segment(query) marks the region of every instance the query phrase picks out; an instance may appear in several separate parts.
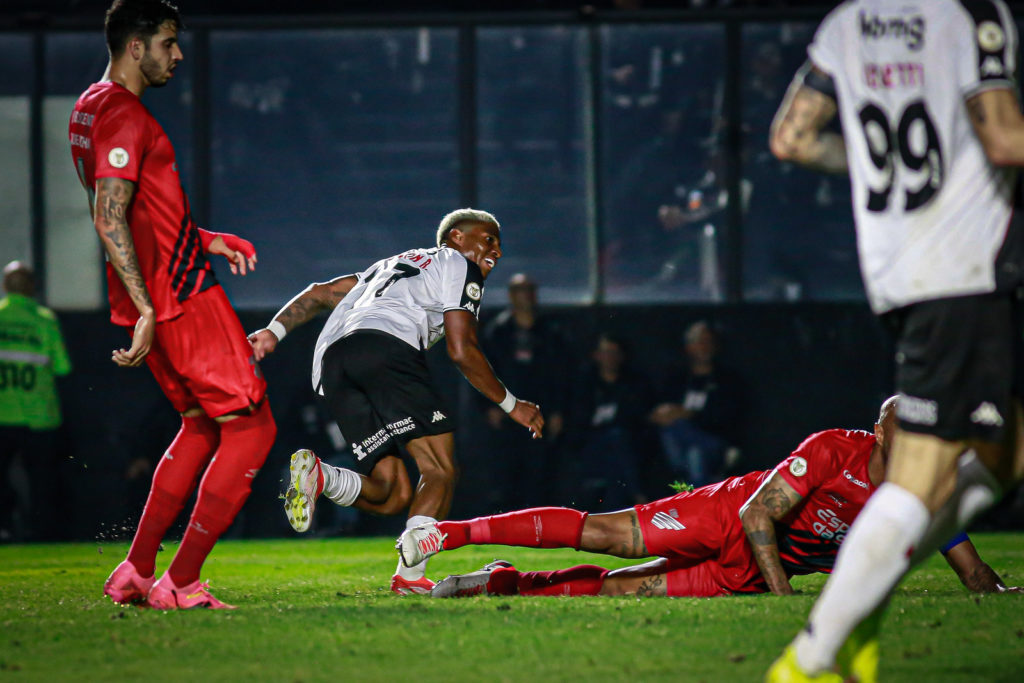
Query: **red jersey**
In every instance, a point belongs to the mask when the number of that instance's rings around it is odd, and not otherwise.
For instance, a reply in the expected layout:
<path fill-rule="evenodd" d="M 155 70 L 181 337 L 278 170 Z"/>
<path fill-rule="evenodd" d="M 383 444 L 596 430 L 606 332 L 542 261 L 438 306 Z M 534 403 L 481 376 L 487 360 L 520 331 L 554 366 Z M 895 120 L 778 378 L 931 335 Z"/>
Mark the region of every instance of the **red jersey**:
<path fill-rule="evenodd" d="M 188 201 L 180 181 L 173 148 L 166 134 L 138 97 L 120 85 L 110 81 L 92 84 L 79 98 L 71 115 L 69 130 L 72 157 L 80 179 L 89 196 L 90 204 L 94 203 L 97 178 L 119 178 L 135 182 L 136 188 L 127 217 L 141 271 L 154 306 L 158 322 L 175 318 L 182 314 L 181 302 L 218 283 L 203 252 L 197 225 L 192 218 Z M 107 279 L 112 323 L 133 326 L 140 315 L 112 266 L 107 262 Z"/>
<path fill-rule="evenodd" d="M 780 558 L 787 574 L 796 575 L 817 572 L 830 572 L 834 564 L 838 548 L 856 517 L 876 488 L 868 477 L 868 463 L 876 440 L 874 434 L 860 430 L 833 429 L 811 435 L 785 460 L 774 469 L 803 498 L 780 524 L 777 535 Z"/>

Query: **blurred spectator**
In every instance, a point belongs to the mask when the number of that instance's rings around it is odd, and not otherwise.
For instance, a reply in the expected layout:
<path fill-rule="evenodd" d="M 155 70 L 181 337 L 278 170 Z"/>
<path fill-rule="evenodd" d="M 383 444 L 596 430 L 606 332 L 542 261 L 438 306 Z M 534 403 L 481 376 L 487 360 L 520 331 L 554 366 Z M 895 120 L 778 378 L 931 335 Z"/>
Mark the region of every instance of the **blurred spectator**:
<path fill-rule="evenodd" d="M 645 501 L 641 488 L 639 473 L 641 445 L 644 441 L 645 419 L 651 408 L 651 390 L 647 379 L 629 367 L 625 342 L 620 338 L 606 332 L 600 334 L 587 366 L 573 388 L 566 431 L 566 457 L 571 457 L 577 474 L 570 480 L 574 491 L 581 495 L 571 502 L 588 509 L 615 510 Z"/>
<path fill-rule="evenodd" d="M 677 185 L 671 202 L 658 206 L 657 219 L 662 230 L 662 263 L 652 282 L 658 286 L 686 280 L 693 281 L 700 298 L 720 302 L 724 297 L 724 281 L 719 248 L 721 235 L 726 222 L 725 212 L 729 204 L 726 170 L 727 159 L 723 149 L 716 143 L 709 149 L 699 176 L 691 183 Z M 740 178 L 740 210 L 746 215 L 753 186 L 749 178 Z"/>
<path fill-rule="evenodd" d="M 718 347 L 715 333 L 706 321 L 698 321 L 687 329 L 684 336 L 685 367 L 680 374 L 670 377 L 661 394 L 661 401 L 650 414 L 650 421 L 658 425 L 662 444 L 673 475 L 697 487 L 719 480 L 740 455 L 735 443 L 741 411 L 742 389 L 737 377 L 716 363 Z"/>
<path fill-rule="evenodd" d="M 535 439 L 511 420 L 500 407 L 488 402 L 485 412 L 488 430 L 488 442 L 491 446 L 503 496 L 499 503 L 506 510 L 550 503 L 556 493 L 553 487 L 557 471 L 554 452 L 563 429 L 570 358 L 563 336 L 554 322 L 537 312 L 537 285 L 527 274 L 519 273 L 512 276 L 508 285 L 509 306 L 486 326 L 482 345 L 498 376 L 523 394 L 532 397 L 543 409 L 546 418 L 544 439 Z"/>
<path fill-rule="evenodd" d="M 697 183 L 704 179 L 708 157 L 716 155 L 722 136 L 715 133 L 722 124 L 723 74 L 719 55 L 722 45 L 719 37 L 698 27 L 618 26 L 608 31 L 607 57 L 603 68 L 605 124 L 602 135 L 606 222 L 601 257 L 609 290 L 623 293 L 637 286 L 656 295 L 665 291 L 664 284 L 671 280 L 676 296 L 682 288 L 693 298 L 713 300 L 721 296 L 713 235 L 704 240 L 704 222 L 666 227 L 658 211 L 672 206 L 685 208 Z"/>
<path fill-rule="evenodd" d="M 0 302 L 0 509 L 0 534 L 4 540 L 53 540 L 58 534 L 57 506 L 51 493 L 57 488 L 57 429 L 63 424 L 55 377 L 68 375 L 71 366 L 55 314 L 34 301 L 35 281 L 32 269 L 21 261 L 13 261 L 3 269 L 3 288 L 7 294 Z M 12 476 L 15 472 L 23 475 L 20 479 Z M 17 461 L 21 468 L 13 467 Z"/>

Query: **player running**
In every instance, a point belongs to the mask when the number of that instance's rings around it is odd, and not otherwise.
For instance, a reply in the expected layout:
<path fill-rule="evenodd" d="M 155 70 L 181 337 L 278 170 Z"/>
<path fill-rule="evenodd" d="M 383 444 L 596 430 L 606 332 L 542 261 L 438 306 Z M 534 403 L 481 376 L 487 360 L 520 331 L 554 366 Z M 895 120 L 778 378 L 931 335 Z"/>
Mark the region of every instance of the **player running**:
<path fill-rule="evenodd" d="M 272 352 L 284 335 L 323 311 L 332 311 L 315 345 L 312 368 L 312 388 L 322 395 L 357 461 L 357 471 L 329 466 L 305 448 L 292 455 L 285 507 L 287 518 L 297 532 L 308 530 L 316 500 L 322 494 L 337 504 L 390 516 L 409 508 L 408 527 L 435 522 L 450 510 L 455 480 L 453 419 L 430 379 L 424 351 L 445 336 L 449 356 L 472 385 L 540 439 L 544 422 L 537 405 L 517 399 L 497 378 L 477 342 L 477 323 L 485 280 L 502 256 L 499 223 L 489 212 L 461 208 L 443 217 L 436 234 L 436 248 L 413 249 L 377 262 L 363 272 L 308 286 L 276 314 L 268 327 L 250 336 L 257 360 Z M 390 588 L 398 594 L 427 593 L 435 584 L 425 577 L 425 560 L 407 565 L 399 563 Z M 400 445 L 414 458 L 421 477 L 414 492 L 400 454 Z"/>
<path fill-rule="evenodd" d="M 1013 214 L 1020 193 L 1016 167 L 1024 165 L 1024 124 L 1016 85 L 1017 27 L 1003 0 L 863 0 L 843 3 L 824 19 L 809 49 L 809 59 L 792 84 L 772 125 L 771 148 L 778 157 L 811 167 L 850 174 L 861 269 L 872 308 L 890 327 L 896 339 L 896 386 L 901 395 L 898 429 L 885 482 L 857 521 L 806 626 L 768 673 L 770 681 L 834 681 L 852 675 L 864 683 L 877 680 L 877 631 L 883 604 L 906 572 L 1019 480 L 1024 466 L 1024 440 L 1021 436 L 1022 356 L 1019 291 L 1024 270 L 1020 226 Z M 823 130 L 839 109 L 843 135 Z M 969 449 L 978 455 L 969 463 L 958 462 Z"/>
<path fill-rule="evenodd" d="M 547 548 L 565 547 L 628 558 L 660 556 L 651 562 L 610 571 L 591 564 L 556 571 L 520 572 L 506 562 L 496 562 L 475 573 L 450 576 L 437 584 L 431 594 L 436 597 L 460 597 L 479 594 L 515 595 L 615 595 L 708 597 L 747 593 L 792 594 L 789 576 L 831 571 L 839 545 L 857 514 L 883 478 L 895 423 L 895 396 L 884 403 L 873 434 L 858 430 L 834 429 L 811 435 L 785 460 L 771 471 L 755 472 L 619 512 L 592 515 L 567 508 L 537 508 L 463 521 L 445 521 L 423 525 L 404 531 L 397 544 L 403 563 L 416 563 L 441 551 L 469 545 L 494 544 Z M 998 576 L 979 559 L 966 535 L 949 544 L 947 558 L 967 587 L 982 592 L 1007 590 Z"/>
<path fill-rule="evenodd" d="M 106 15 L 105 30 L 110 60 L 102 80 L 90 86 L 76 102 L 69 125 L 72 159 L 87 193 L 94 224 L 107 255 L 107 276 L 112 323 L 125 327 L 132 339 L 130 348 L 112 351 L 112 361 L 125 368 L 146 362 L 165 395 L 182 417 L 182 427 L 155 470 L 152 486 L 128 556 L 107 579 L 103 592 L 117 602 L 146 602 L 155 608 L 229 607 L 212 596 L 198 577 L 204 560 L 243 505 L 274 440 L 277 429 L 264 395 L 266 386 L 240 324 L 206 257 L 207 253 L 226 255 L 232 271 L 245 275 L 257 262 L 254 247 L 244 239 L 198 229 L 180 181 L 171 141 L 139 99 L 147 87 L 165 86 L 183 57 L 177 37 L 182 24 L 177 8 L 163 0 L 115 0 Z M 155 557 L 163 537 L 203 475 L 185 536 L 166 573 L 155 582 Z"/>

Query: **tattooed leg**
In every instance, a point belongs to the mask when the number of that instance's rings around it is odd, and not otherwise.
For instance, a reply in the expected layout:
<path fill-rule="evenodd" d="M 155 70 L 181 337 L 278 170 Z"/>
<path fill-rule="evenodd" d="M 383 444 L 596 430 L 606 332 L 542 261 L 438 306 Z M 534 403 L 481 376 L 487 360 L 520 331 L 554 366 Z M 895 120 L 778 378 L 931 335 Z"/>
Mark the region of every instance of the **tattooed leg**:
<path fill-rule="evenodd" d="M 601 595 L 635 595 L 639 597 L 667 596 L 667 578 L 666 574 L 667 562 L 666 558 L 660 558 L 640 565 L 613 570 L 606 576 L 600 592 Z"/>
<path fill-rule="evenodd" d="M 619 512 L 589 515 L 584 524 L 580 549 L 628 558 L 638 558 L 650 556 L 644 542 L 637 515 L 633 508 Z"/>

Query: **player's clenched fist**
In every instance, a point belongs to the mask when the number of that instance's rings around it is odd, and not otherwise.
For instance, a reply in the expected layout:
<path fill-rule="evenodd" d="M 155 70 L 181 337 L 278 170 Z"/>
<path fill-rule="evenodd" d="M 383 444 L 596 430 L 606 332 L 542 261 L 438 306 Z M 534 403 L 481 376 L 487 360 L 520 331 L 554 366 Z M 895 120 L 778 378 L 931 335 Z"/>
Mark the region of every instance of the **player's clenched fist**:
<path fill-rule="evenodd" d="M 279 339 L 273 332 L 265 328 L 248 335 L 248 339 L 253 348 L 256 361 L 261 361 L 266 355 L 274 352 L 278 343 Z"/>

